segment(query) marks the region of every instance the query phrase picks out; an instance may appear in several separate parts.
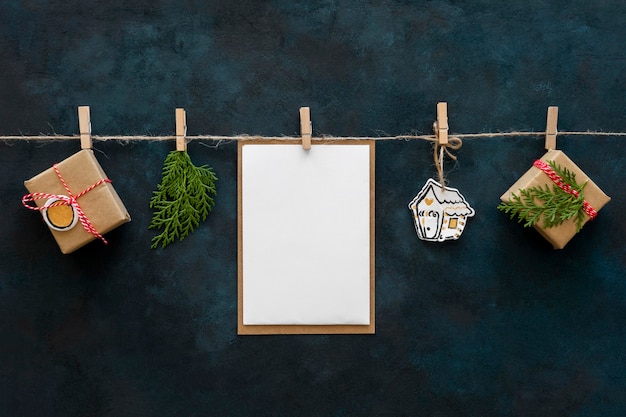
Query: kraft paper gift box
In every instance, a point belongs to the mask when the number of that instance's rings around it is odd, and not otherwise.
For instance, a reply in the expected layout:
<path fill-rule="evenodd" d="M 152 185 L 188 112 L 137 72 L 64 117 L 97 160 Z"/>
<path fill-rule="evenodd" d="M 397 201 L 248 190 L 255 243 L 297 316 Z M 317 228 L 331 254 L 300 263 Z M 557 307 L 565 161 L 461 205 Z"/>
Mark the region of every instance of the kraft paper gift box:
<path fill-rule="evenodd" d="M 92 188 L 76 199 L 85 216 L 93 226 L 96 232 L 102 235 L 125 223 L 130 221 L 130 216 L 113 186 L 110 182 L 103 182 L 94 187 L 92 187 L 100 181 L 108 178 L 100 165 L 91 149 L 84 149 L 55 165 L 73 195 L 77 195 L 87 189 Z M 51 232 L 62 252 L 67 255 L 99 237 L 95 234 L 87 231 L 78 220 L 76 225 L 68 230 L 54 230 L 47 219 Z M 53 167 L 24 182 L 25 186 L 30 193 L 41 193 L 66 196 L 69 194 Z M 40 208 L 46 204 L 46 198 L 36 198 L 35 202 Z M 65 205 L 64 210 L 70 210 L 69 206 Z M 46 215 L 42 210 L 42 215 Z"/>
<path fill-rule="evenodd" d="M 552 161 L 564 168 L 566 168 L 576 175 L 576 182 L 579 184 L 586 184 L 583 191 L 585 200 L 598 212 L 610 199 L 583 171 L 560 150 L 549 150 L 540 160 L 544 162 Z M 541 220 L 533 226 L 541 235 L 553 245 L 554 249 L 562 249 L 574 236 L 577 232 L 576 219 L 572 217 L 558 226 L 547 228 L 542 227 L 543 221 Z M 504 202 L 510 202 L 512 193 L 519 196 L 519 190 L 537 186 L 544 187 L 547 185 L 551 188 L 554 183 L 547 174 L 537 167 L 533 166 L 499 198 Z M 584 216 L 583 225 L 591 219 L 586 213 Z"/>

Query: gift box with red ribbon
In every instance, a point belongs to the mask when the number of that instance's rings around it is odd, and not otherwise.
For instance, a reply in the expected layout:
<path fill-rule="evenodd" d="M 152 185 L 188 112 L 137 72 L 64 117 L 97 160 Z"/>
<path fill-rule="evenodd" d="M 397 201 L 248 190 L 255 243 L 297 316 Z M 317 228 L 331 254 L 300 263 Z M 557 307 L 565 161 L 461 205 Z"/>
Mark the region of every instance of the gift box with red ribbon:
<path fill-rule="evenodd" d="M 520 190 L 529 189 L 535 187 L 550 188 L 555 185 L 565 192 L 578 197 L 578 192 L 550 167 L 550 163 L 555 164 L 568 170 L 574 174 L 578 184 L 585 184 L 583 190 L 584 201 L 582 208 L 581 221 L 574 217 L 567 219 L 557 226 L 551 227 L 544 227 L 544 221 L 539 221 L 532 225 L 544 238 L 550 242 L 555 249 L 562 249 L 577 233 L 582 225 L 595 218 L 598 212 L 610 199 L 583 171 L 560 150 L 549 150 L 542 158 L 536 161 L 531 168 L 500 197 L 501 201 L 506 202 L 512 201 L 513 195 L 520 196 Z"/>
<path fill-rule="evenodd" d="M 84 149 L 23 183 L 29 192 L 22 200 L 25 207 L 41 212 L 44 219 L 62 252 L 68 254 L 97 239 L 106 244 L 107 242 L 103 235 L 124 223 L 130 222 L 130 216 L 120 198 L 100 165 L 91 149 Z"/>

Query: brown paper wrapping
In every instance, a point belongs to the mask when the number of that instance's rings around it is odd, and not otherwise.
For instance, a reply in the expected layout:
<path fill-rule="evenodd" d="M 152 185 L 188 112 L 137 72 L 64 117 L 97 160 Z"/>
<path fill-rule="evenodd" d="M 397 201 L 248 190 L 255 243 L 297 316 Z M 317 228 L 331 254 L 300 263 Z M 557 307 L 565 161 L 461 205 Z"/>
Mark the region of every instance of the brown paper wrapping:
<path fill-rule="evenodd" d="M 122 224 L 130 221 L 130 216 L 111 183 L 102 183 L 79 198 L 78 202 L 86 216 L 100 234 L 105 234 Z M 91 186 L 100 180 L 107 177 L 94 155 L 92 150 L 84 149 L 56 165 L 73 194 L 77 194 Z M 50 230 L 63 254 L 69 254 L 97 238 L 92 234 L 87 232 L 80 223 L 68 231 Z M 30 193 L 36 192 L 63 195 L 68 194 L 52 167 L 23 183 Z M 45 200 L 40 199 L 35 202 L 40 206 L 45 205 Z"/>
<path fill-rule="evenodd" d="M 540 159 L 545 162 L 552 161 L 561 166 L 566 168 L 575 174 L 577 183 L 582 184 L 587 182 L 584 191 L 585 200 L 598 212 L 610 199 L 585 173 L 560 150 L 550 150 Z M 575 217 L 563 222 L 560 226 L 543 229 L 541 220 L 533 226 L 540 234 L 552 244 L 555 249 L 562 249 L 572 238 L 577 232 Z M 519 190 L 538 186 L 542 187 L 546 185 L 552 187 L 553 182 L 543 171 L 533 166 L 499 198 L 505 203 L 511 200 L 511 194 L 519 195 Z M 584 224 L 591 219 L 585 214 Z"/>

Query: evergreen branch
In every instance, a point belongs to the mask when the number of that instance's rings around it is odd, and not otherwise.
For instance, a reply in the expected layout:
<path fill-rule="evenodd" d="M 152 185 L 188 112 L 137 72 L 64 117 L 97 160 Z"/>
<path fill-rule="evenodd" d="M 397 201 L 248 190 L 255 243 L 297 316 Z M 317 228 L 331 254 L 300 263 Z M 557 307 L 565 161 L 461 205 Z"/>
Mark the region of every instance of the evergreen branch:
<path fill-rule="evenodd" d="M 211 168 L 206 165 L 198 167 L 194 166 L 186 152 L 173 151 L 168 154 L 165 160 L 162 171 L 162 181 L 157 186 L 150 201 L 150 207 L 154 210 L 149 229 L 162 229 L 161 233 L 152 239 L 151 249 L 156 249 L 159 245 L 163 248 L 174 242 L 177 238 L 181 241 L 198 227 L 201 221 L 205 220 L 215 203 L 211 195 L 216 195 L 215 183 L 217 179 Z"/>
<path fill-rule="evenodd" d="M 497 208 L 510 215 L 511 219 L 518 218 L 518 222 L 524 222 L 524 227 L 529 227 L 541 222 L 544 229 L 558 226 L 567 220 L 575 218 L 577 232 L 581 230 L 585 217 L 583 205 L 584 201 L 584 189 L 586 182 L 580 186 L 576 181 L 576 175 L 565 167 L 561 167 L 553 161 L 546 161 L 549 165 L 572 189 L 577 191 L 578 197 L 565 191 L 553 183 L 551 188 L 547 184 L 543 187 L 537 186 L 519 190 L 519 195 L 512 192 L 510 201 L 500 203 Z"/>

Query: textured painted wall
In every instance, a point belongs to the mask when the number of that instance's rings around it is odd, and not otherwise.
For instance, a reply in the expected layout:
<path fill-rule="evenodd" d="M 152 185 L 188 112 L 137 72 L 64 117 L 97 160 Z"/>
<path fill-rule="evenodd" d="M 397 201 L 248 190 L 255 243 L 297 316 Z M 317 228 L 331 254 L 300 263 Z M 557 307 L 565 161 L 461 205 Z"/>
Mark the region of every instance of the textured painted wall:
<path fill-rule="evenodd" d="M 555 251 L 533 230 L 524 229 L 495 209 L 499 197 L 543 152 L 542 138 L 468 139 L 457 153 L 458 163 L 447 163 L 449 184 L 460 189 L 476 211 L 459 241 L 433 245 L 417 240 L 407 204 L 435 172 L 428 142 L 378 142 L 376 152 L 376 287 L 377 333 L 373 336 L 236 336 L 237 224 L 236 143 L 192 142 L 188 150 L 195 163 L 212 165 L 219 178 L 217 203 L 209 219 L 188 240 L 151 252 L 148 199 L 159 180 L 162 161 L 175 144 L 95 142 L 96 154 L 134 220 L 107 235 L 109 246 L 95 242 L 73 254 L 62 256 L 38 215 L 22 208 L 23 181 L 78 150 L 77 142 L 0 142 L 0 195 L 5 219 L 0 229 L 0 416 L 101 416 L 148 415 L 225 416 L 623 416 L 626 412 L 626 228 L 622 220 L 626 150 L 623 138 L 559 137 L 558 145 L 613 199 L 563 251 Z M 113 1 L 99 2 L 12 0 L 0 4 L 0 134 L 77 133 L 76 106 L 91 105 L 93 134 L 172 134 L 175 106 L 186 107 L 190 134 L 298 134 L 298 106 L 311 105 L 314 131 L 334 135 L 430 133 L 437 100 L 448 101 L 451 131 L 463 133 L 544 129 L 547 105 L 560 106 L 559 129 L 626 131 L 626 56 L 624 52 L 626 4 L 607 1 L 366 1 Z"/>

